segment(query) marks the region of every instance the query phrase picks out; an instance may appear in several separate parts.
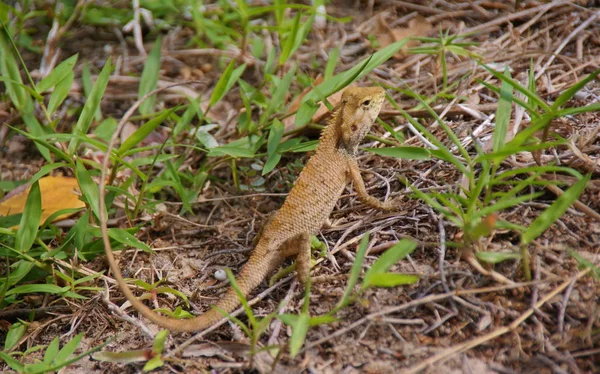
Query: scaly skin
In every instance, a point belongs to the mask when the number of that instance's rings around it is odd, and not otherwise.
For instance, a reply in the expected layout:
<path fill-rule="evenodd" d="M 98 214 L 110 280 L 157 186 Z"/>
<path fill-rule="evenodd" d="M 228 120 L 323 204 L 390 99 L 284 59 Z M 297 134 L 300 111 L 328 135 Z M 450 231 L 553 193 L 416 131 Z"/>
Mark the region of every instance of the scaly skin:
<path fill-rule="evenodd" d="M 236 279 L 243 294 L 247 296 L 271 272 L 277 268 L 287 256 L 296 256 L 296 267 L 298 278 L 303 284 L 309 275 L 310 259 L 310 235 L 316 233 L 327 219 L 347 184 L 352 181 L 361 201 L 374 208 L 386 210 L 393 209 L 393 204 L 383 203 L 367 194 L 355 156 L 359 144 L 366 135 L 377 117 L 385 99 L 385 91 L 379 87 L 351 87 L 344 90 L 340 103 L 334 108 L 329 124 L 322 134 L 315 154 L 310 158 L 280 210 L 266 223 L 255 249 Z M 125 296 L 142 315 L 158 325 L 169 330 L 190 332 L 203 330 L 222 319 L 222 315 L 214 308 L 192 319 L 175 319 L 162 316 L 154 312 L 135 297 L 123 279 L 119 269 L 111 253 L 106 253 L 113 274 Z M 241 303 L 231 287 L 215 306 L 230 313 Z"/>

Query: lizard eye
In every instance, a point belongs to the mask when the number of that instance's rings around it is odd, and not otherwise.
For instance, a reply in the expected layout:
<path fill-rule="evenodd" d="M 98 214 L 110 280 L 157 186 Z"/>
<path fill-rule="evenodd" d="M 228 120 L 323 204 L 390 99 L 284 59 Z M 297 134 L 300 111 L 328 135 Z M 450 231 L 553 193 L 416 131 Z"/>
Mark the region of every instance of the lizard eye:
<path fill-rule="evenodd" d="M 371 102 L 372 101 L 368 99 L 362 102 L 363 107 L 364 106 L 369 106 Z"/>
<path fill-rule="evenodd" d="M 355 132 L 357 130 L 357 126 L 353 124 L 351 127 L 352 132 Z"/>

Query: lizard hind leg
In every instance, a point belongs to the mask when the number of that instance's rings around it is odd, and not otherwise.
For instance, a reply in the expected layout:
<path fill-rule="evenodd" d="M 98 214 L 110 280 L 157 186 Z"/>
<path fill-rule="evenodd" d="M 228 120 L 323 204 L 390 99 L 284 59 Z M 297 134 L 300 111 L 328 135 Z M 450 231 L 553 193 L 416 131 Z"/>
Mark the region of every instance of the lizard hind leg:
<path fill-rule="evenodd" d="M 286 241 L 280 248 L 280 250 L 285 257 L 296 255 L 296 260 L 295 264 L 298 281 L 303 285 L 305 284 L 309 276 L 310 270 L 311 248 L 310 233 L 302 233 Z"/>

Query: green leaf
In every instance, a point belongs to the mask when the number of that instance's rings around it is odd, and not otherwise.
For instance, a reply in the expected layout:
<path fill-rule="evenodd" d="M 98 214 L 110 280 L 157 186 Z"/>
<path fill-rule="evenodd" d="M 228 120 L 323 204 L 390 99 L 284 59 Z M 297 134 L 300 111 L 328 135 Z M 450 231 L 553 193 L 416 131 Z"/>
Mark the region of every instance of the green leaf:
<path fill-rule="evenodd" d="M 56 356 L 54 360 L 55 363 L 63 363 L 74 353 L 83 337 L 83 332 L 75 336 L 68 342 L 63 347 Z"/>
<path fill-rule="evenodd" d="M 124 141 L 121 145 L 117 151 L 117 154 L 121 155 L 138 144 L 143 140 L 167 118 L 174 112 L 179 108 L 175 107 L 170 109 L 163 111 L 158 115 L 154 118 L 147 122 L 139 128 Z"/>
<path fill-rule="evenodd" d="M 295 75 L 297 65 L 294 65 L 294 67 L 288 71 L 279 83 L 276 88 L 271 99 L 268 104 L 267 109 L 262 113 L 259 121 L 259 125 L 262 126 L 275 111 L 279 107 L 284 104 L 285 97 L 289 92 L 289 87 Z"/>
<path fill-rule="evenodd" d="M 89 173 L 79 158 L 76 163 L 76 172 L 75 174 L 82 193 L 87 203 L 91 208 L 96 218 L 100 218 L 100 207 L 99 202 L 100 196 L 98 188 L 98 185 L 94 182 Z M 107 216 L 105 211 L 105 217 Z"/>
<path fill-rule="evenodd" d="M 588 175 L 578 181 L 574 184 L 560 196 L 556 199 L 554 203 L 540 214 L 522 235 L 521 242 L 522 245 L 526 245 L 530 243 L 540 235 L 551 225 L 564 214 L 569 207 L 576 201 L 583 191 L 591 177 L 592 176 Z"/>
<path fill-rule="evenodd" d="M 300 25 L 300 20 L 303 13 L 299 10 L 294 18 L 291 30 L 287 35 L 283 46 L 281 52 L 279 60 L 279 65 L 282 65 L 286 63 L 293 52 L 294 42 L 295 44 L 296 37 L 299 33 Z"/>
<path fill-rule="evenodd" d="M 164 363 L 160 355 L 159 355 L 152 358 L 144 365 L 143 370 L 145 372 L 151 371 L 164 365 Z"/>
<path fill-rule="evenodd" d="M 24 366 L 18 361 L 8 354 L 2 351 L 0 351 L 0 359 L 1 359 L 12 369 L 22 374 L 25 370 Z"/>
<path fill-rule="evenodd" d="M 89 96 L 86 101 L 78 120 L 73 130 L 73 134 L 78 135 L 86 135 L 87 133 L 93 118 L 99 106 L 107 86 L 112 68 L 111 61 L 109 57 L 98 77 L 97 80 L 92 89 Z M 68 151 L 68 155 L 73 155 L 77 149 L 79 142 L 79 138 L 73 138 L 69 144 Z"/>
<path fill-rule="evenodd" d="M 324 78 L 322 79 L 326 80 L 330 79 L 333 75 L 336 66 L 339 60 L 338 61 L 339 55 L 339 48 L 335 46 L 329 53 L 328 59 L 325 67 L 324 74 Z"/>
<path fill-rule="evenodd" d="M 579 91 L 588 83 L 594 79 L 600 74 L 600 69 L 598 69 L 593 72 L 583 79 L 579 81 L 571 87 L 563 92 L 559 96 L 552 105 L 552 109 L 556 110 L 562 106 L 568 101 Z"/>
<path fill-rule="evenodd" d="M 156 354 L 160 355 L 163 352 L 166 340 L 169 334 L 169 330 L 161 330 L 156 334 L 153 345 L 152 351 Z"/>
<path fill-rule="evenodd" d="M 6 352 L 10 351 L 18 344 L 20 340 L 25 334 L 27 330 L 27 326 L 20 322 L 15 322 L 10 326 L 9 330 L 6 335 L 4 347 L 4 351 Z"/>
<path fill-rule="evenodd" d="M 377 274 L 385 273 L 395 264 L 401 259 L 405 257 L 416 249 L 418 243 L 407 239 L 403 239 L 396 244 L 379 257 L 366 273 L 364 279 L 362 288 L 365 288 L 373 284 L 372 281 L 372 277 Z"/>
<path fill-rule="evenodd" d="M 320 106 L 314 100 L 310 100 L 301 104 L 297 112 L 294 120 L 294 124 L 297 128 L 305 125 L 309 123 L 312 119 L 314 115 L 318 110 Z"/>
<path fill-rule="evenodd" d="M 76 54 L 65 60 L 55 67 L 53 71 L 51 72 L 37 84 L 36 89 L 37 93 L 42 93 L 57 85 L 57 84 L 65 79 L 69 75 L 73 74 L 74 67 L 76 63 L 78 58 L 78 54 Z"/>
<path fill-rule="evenodd" d="M 6 92 L 14 105 L 18 111 L 22 111 L 29 105 L 27 105 L 30 99 L 26 91 L 22 86 L 23 82 L 21 78 L 19 65 L 15 57 L 10 36 L 6 27 L 2 25 L 3 27 L 0 31 L 0 71 L 1 75 L 10 79 L 5 81 Z"/>
<path fill-rule="evenodd" d="M 43 362 L 44 364 L 49 365 L 53 362 L 55 358 L 59 351 L 59 345 L 60 341 L 59 337 L 55 337 L 48 346 L 44 355 Z"/>
<path fill-rule="evenodd" d="M 504 261 L 509 260 L 519 260 L 523 257 L 520 252 L 478 252 L 474 255 L 480 260 L 487 263 L 493 264 L 497 264 Z"/>
<path fill-rule="evenodd" d="M 408 39 L 402 39 L 383 48 L 369 57 L 358 63 L 352 68 L 340 73 L 318 85 L 302 99 L 302 103 L 311 100 L 317 101 L 326 98 L 360 78 L 366 75 L 386 61 L 401 49 L 407 43 Z"/>
<path fill-rule="evenodd" d="M 140 99 L 147 94 L 155 89 L 156 89 L 160 71 L 161 61 L 160 63 L 161 53 L 161 43 L 162 39 L 159 37 L 155 42 L 153 47 L 144 65 L 144 68 L 140 80 L 138 95 L 138 99 Z M 156 95 L 147 98 L 139 107 L 139 112 L 143 115 L 148 115 L 154 111 Z"/>
<path fill-rule="evenodd" d="M 195 135 L 197 140 L 205 147 L 208 149 L 211 149 L 219 146 L 218 141 L 208 132 L 213 129 L 218 125 L 210 124 L 212 125 L 205 125 L 198 128 Z"/>
<path fill-rule="evenodd" d="M 535 93 L 524 87 L 517 81 L 512 78 L 508 77 L 501 73 L 491 68 L 484 64 L 481 64 L 484 68 L 498 79 L 503 82 L 505 82 L 511 86 L 516 90 L 522 93 L 527 97 L 533 102 L 534 102 L 542 108 L 547 112 L 551 111 L 551 107 L 542 99 Z"/>
<path fill-rule="evenodd" d="M 225 146 L 216 147 L 209 150 L 208 157 L 219 157 L 227 155 L 234 158 L 250 158 L 254 157 L 254 152 L 250 149 L 239 147 L 234 147 L 227 145 L 223 145 Z"/>
<path fill-rule="evenodd" d="M 7 291 L 6 296 L 14 295 L 19 294 L 40 293 L 63 294 L 69 290 L 68 286 L 64 287 L 60 287 L 53 284 L 28 284 L 26 285 L 17 286 Z"/>
<path fill-rule="evenodd" d="M 401 285 L 407 285 L 414 284 L 419 281 L 419 277 L 415 275 L 411 275 L 395 273 L 388 273 L 386 272 L 384 273 L 373 274 L 369 279 L 369 286 L 380 287 L 395 287 Z"/>
<path fill-rule="evenodd" d="M 279 120 L 275 119 L 272 124 L 270 129 L 268 138 L 267 147 L 268 159 L 263 169 L 262 176 L 268 173 L 275 168 L 281 157 L 281 154 L 277 153 L 278 148 L 281 140 L 283 136 L 284 128 L 283 124 Z"/>
<path fill-rule="evenodd" d="M 93 85 L 88 61 L 86 60 L 83 65 L 81 77 L 84 94 L 86 98 L 89 98 L 92 90 Z M 102 116 L 101 111 L 99 106 L 95 113 L 95 120 L 98 122 L 102 120 Z"/>
<path fill-rule="evenodd" d="M 500 96 L 496 113 L 496 118 L 493 136 L 493 151 L 497 152 L 506 144 L 506 136 L 511 115 L 512 107 L 512 86 L 507 82 L 503 80 L 501 87 Z M 504 75 L 510 79 L 510 72 L 508 67 L 506 67 Z"/>
<path fill-rule="evenodd" d="M 412 147 L 407 146 L 403 147 L 396 147 L 374 148 L 362 148 L 365 150 L 375 154 L 387 157 L 392 157 L 405 159 L 412 160 L 428 160 L 432 157 L 430 151 L 424 148 L 420 147 Z"/>
<path fill-rule="evenodd" d="M 298 316 L 297 322 L 291 327 L 293 331 L 290 340 L 290 355 L 292 359 L 298 354 L 302 347 L 304 343 L 308 330 L 310 318 L 308 314 L 303 313 Z"/>
<path fill-rule="evenodd" d="M 108 233 L 109 237 L 127 246 L 136 248 L 141 249 L 149 253 L 153 253 L 152 252 L 151 248 L 144 243 L 139 240 L 134 236 L 125 230 L 118 228 L 109 228 Z"/>
<path fill-rule="evenodd" d="M 28 252 L 36 239 L 42 211 L 41 201 L 41 194 L 39 184 L 37 181 L 32 184 L 29 192 L 27 198 L 16 235 L 15 242 L 15 249 L 21 253 Z"/>
<path fill-rule="evenodd" d="M 340 301 L 337 305 L 334 311 L 336 311 L 346 306 L 350 301 L 350 297 L 356 284 L 357 284 L 360 273 L 364 260 L 368 246 L 369 240 L 369 234 L 368 232 L 363 235 L 357 251 L 355 261 L 353 265 L 351 270 L 350 275 L 346 289 Z"/>
<path fill-rule="evenodd" d="M 50 97 L 47 110 L 49 115 L 52 115 L 56 110 L 62 103 L 68 95 L 70 91 L 71 86 L 74 79 L 74 72 L 69 72 L 65 77 L 65 78 L 57 83 L 53 92 Z"/>
<path fill-rule="evenodd" d="M 246 65 L 247 64 L 243 64 L 234 70 L 235 60 L 232 60 L 223 73 L 214 88 L 210 98 L 209 105 L 212 108 L 216 103 L 220 101 L 236 82 L 239 78 L 245 69 Z"/>

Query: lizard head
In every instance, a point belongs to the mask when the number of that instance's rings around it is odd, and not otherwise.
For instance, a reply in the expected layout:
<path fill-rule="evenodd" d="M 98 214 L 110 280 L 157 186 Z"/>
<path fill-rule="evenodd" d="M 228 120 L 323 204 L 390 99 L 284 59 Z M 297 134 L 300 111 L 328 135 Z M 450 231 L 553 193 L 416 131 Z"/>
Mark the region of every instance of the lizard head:
<path fill-rule="evenodd" d="M 352 154 L 356 153 L 359 144 L 367 134 L 378 115 L 385 99 L 385 90 L 380 87 L 349 87 L 342 93 L 341 104 L 340 122 L 341 122 L 339 130 L 341 131 L 340 144 L 346 151 Z"/>

